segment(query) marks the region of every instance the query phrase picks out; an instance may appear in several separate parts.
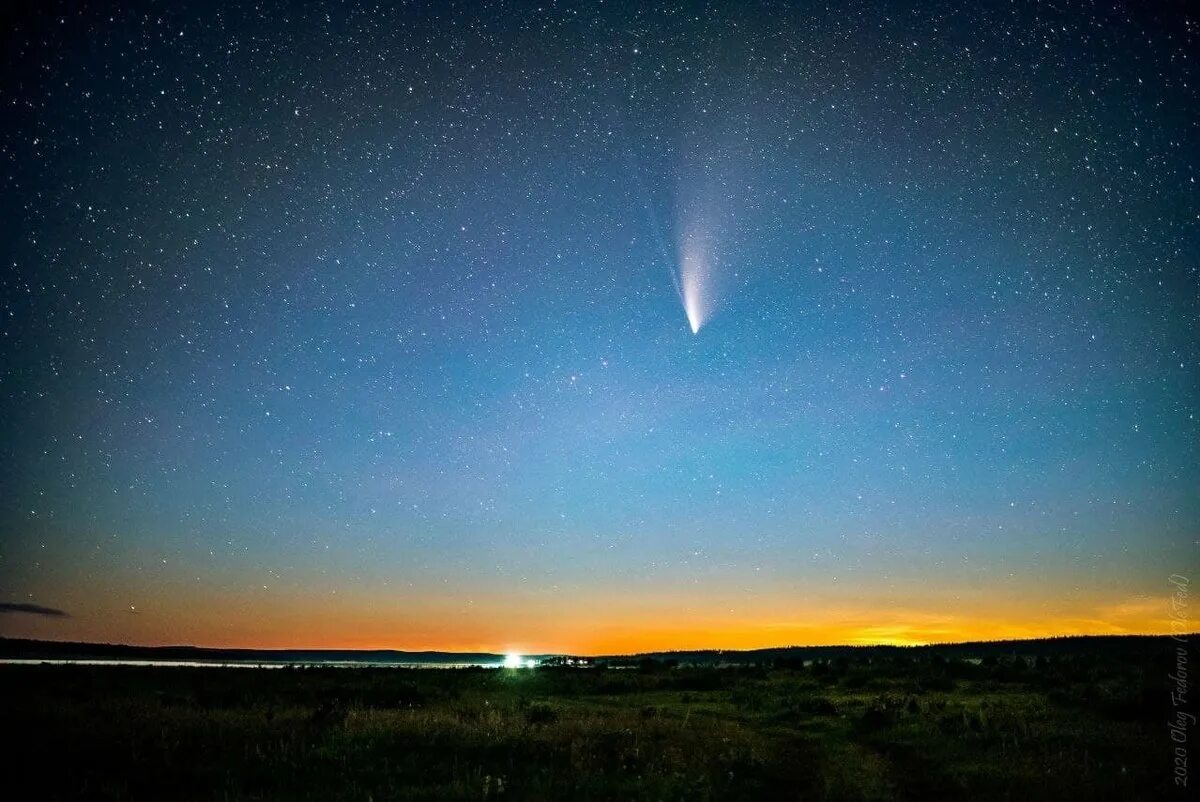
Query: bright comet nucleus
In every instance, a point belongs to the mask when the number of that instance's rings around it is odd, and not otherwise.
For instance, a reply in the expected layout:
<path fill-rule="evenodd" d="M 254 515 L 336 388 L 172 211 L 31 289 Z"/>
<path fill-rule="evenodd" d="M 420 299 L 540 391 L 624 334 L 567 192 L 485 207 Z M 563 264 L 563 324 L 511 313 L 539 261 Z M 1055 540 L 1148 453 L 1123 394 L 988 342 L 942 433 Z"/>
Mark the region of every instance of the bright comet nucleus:
<path fill-rule="evenodd" d="M 709 238 L 695 231 L 691 231 L 684 236 L 680 245 L 680 259 L 678 281 L 678 289 L 691 330 L 695 335 L 707 321 L 711 313 L 710 302 L 709 272 L 711 256 Z"/>
<path fill-rule="evenodd" d="M 689 280 L 689 276 L 685 274 L 682 284 L 682 291 L 685 313 L 693 334 L 697 334 L 704 321 L 704 314 L 701 303 L 699 281 Z"/>

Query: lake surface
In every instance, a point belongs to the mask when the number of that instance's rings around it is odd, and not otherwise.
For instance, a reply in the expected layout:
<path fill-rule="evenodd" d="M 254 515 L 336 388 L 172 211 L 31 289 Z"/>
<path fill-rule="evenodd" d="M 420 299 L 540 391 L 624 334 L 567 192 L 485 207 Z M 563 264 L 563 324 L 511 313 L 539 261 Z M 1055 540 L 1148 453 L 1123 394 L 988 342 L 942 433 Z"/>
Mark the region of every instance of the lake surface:
<path fill-rule="evenodd" d="M 435 669 L 483 667 L 488 668 L 502 668 L 502 663 L 466 662 L 405 662 L 383 661 L 327 661 L 287 662 L 219 661 L 109 659 L 36 659 L 0 658 L 0 664 L 23 665 L 71 665 L 104 666 L 179 667 L 206 667 L 274 669 L 292 667 L 382 667 Z"/>

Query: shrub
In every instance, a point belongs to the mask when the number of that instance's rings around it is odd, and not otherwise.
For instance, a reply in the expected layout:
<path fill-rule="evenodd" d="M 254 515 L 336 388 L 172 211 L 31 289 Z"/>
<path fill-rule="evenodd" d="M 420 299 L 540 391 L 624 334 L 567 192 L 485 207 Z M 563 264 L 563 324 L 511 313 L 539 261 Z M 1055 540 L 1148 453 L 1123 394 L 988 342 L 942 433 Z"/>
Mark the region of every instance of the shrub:
<path fill-rule="evenodd" d="M 525 713 L 526 721 L 532 725 L 541 725 L 553 723 L 558 720 L 558 713 L 553 707 L 545 703 L 538 702 L 531 704 Z"/>

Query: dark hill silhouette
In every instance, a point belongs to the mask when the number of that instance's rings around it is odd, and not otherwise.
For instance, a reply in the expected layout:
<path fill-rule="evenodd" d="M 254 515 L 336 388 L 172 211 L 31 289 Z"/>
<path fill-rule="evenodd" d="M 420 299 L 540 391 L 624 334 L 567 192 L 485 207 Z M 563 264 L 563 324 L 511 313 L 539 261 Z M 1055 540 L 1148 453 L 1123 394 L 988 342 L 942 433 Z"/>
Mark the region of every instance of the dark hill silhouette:
<path fill-rule="evenodd" d="M 1020 640 L 986 641 L 908 646 L 872 645 L 792 646 L 751 650 L 696 650 L 649 652 L 621 655 L 597 655 L 595 659 L 619 666 L 646 660 L 694 665 L 741 664 L 767 665 L 782 661 L 828 661 L 840 658 L 859 660 L 934 657 L 960 660 L 1010 657 L 1049 658 L 1086 655 L 1130 658 L 1173 649 L 1179 643 L 1170 636 L 1132 635 L 1073 636 Z M 0 638 L 0 659 L 69 660 L 145 660 L 258 663 L 312 663 L 449 664 L 464 663 L 497 664 L 503 662 L 504 655 L 495 653 L 383 650 L 274 649 L 215 648 L 191 646 L 145 646 Z M 548 655 L 529 655 L 537 659 Z"/>

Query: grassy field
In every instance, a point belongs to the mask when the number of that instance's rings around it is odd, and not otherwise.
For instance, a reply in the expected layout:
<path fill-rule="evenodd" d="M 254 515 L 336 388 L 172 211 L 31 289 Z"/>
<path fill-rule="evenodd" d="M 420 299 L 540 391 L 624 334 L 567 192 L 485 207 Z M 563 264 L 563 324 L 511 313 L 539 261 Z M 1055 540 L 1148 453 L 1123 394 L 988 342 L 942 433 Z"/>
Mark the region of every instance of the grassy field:
<path fill-rule="evenodd" d="M 626 669 L 495 669 L 295 668 L 274 670 L 158 667 L 0 666 L 0 707 L 9 736 L 5 786 L 35 790 L 38 799 L 487 800 L 1149 800 L 1173 797 L 1163 663 L 1087 659 L 958 661 L 934 657 L 731 668 L 674 667 L 651 661 Z"/>

